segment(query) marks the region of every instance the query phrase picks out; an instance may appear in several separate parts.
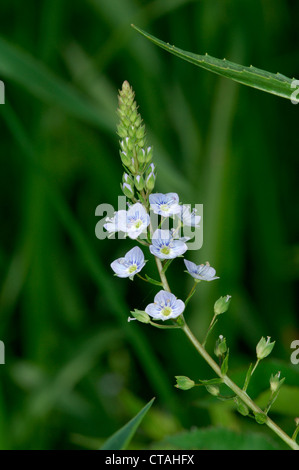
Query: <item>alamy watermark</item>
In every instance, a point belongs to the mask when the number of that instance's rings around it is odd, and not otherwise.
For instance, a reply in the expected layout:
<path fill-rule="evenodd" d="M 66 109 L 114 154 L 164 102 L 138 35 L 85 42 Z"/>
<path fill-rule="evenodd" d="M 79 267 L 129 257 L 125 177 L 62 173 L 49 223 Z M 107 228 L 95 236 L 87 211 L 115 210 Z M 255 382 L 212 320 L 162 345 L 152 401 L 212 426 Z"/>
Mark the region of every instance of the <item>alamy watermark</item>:
<path fill-rule="evenodd" d="M 156 229 L 160 228 L 166 231 L 171 231 L 173 239 L 184 239 L 188 247 L 188 250 L 197 250 L 201 248 L 203 244 L 203 204 L 195 204 L 193 208 L 188 204 L 184 204 L 182 207 L 182 216 L 176 215 L 168 217 L 164 217 L 162 224 L 161 221 L 160 216 L 152 211 L 150 213 L 150 221 L 151 231 L 154 233 Z M 96 217 L 101 217 L 95 227 L 95 234 L 98 239 L 102 240 L 106 238 L 113 239 L 126 239 L 126 233 L 116 229 L 115 232 L 107 231 L 104 226 L 115 217 L 116 213 L 128 210 L 127 199 L 125 196 L 118 196 L 118 208 L 116 212 L 115 209 L 111 204 L 104 203 L 97 206 L 95 213 Z M 147 231 L 146 229 L 137 237 L 142 240 L 147 240 Z M 201 221 L 197 224 L 194 224 L 194 214 Z"/>
<path fill-rule="evenodd" d="M 290 347 L 291 349 L 295 349 L 294 350 L 291 355 L 290 358 L 292 364 L 297 365 L 299 364 L 299 340 L 295 340 L 291 343 Z"/>
<path fill-rule="evenodd" d="M 5 346 L 3 341 L 0 341 L 0 365 L 3 364 L 5 364 Z"/>
<path fill-rule="evenodd" d="M 0 104 L 5 104 L 5 87 L 4 82 L 0 80 Z"/>

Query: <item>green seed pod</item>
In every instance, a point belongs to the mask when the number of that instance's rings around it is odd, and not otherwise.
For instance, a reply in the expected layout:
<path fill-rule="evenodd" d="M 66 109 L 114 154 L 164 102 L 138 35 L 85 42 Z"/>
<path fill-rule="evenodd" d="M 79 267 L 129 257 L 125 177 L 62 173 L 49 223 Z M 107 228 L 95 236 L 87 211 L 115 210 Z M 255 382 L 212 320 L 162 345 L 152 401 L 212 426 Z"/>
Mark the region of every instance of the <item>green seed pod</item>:
<path fill-rule="evenodd" d="M 267 341 L 263 336 L 256 347 L 257 358 L 260 360 L 266 358 L 272 351 L 274 347 L 275 343 L 275 341 L 271 343 L 270 341 L 270 337 L 267 337 Z"/>
<path fill-rule="evenodd" d="M 177 388 L 183 390 L 188 390 L 194 387 L 195 386 L 195 382 L 189 378 L 185 376 L 175 376 L 177 383 L 175 386 Z"/>
<path fill-rule="evenodd" d="M 221 297 L 215 302 L 214 307 L 214 313 L 217 315 L 219 315 L 226 312 L 228 310 L 230 302 L 231 296 L 227 295 L 223 297 Z"/>
<path fill-rule="evenodd" d="M 221 335 L 220 335 L 216 342 L 214 352 L 217 357 L 222 357 L 227 351 L 226 339 Z"/>
<path fill-rule="evenodd" d="M 220 392 L 219 387 L 215 385 L 206 385 L 206 389 L 210 394 L 214 396 L 218 396 Z"/>

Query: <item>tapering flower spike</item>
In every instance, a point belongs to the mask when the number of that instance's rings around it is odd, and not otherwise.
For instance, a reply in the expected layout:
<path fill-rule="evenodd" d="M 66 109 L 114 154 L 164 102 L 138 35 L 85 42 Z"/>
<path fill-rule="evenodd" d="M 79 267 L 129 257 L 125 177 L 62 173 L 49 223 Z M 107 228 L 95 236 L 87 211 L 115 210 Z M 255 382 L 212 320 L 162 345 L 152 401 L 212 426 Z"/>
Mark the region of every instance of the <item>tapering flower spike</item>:
<path fill-rule="evenodd" d="M 179 299 L 177 299 L 175 295 L 166 291 L 162 290 L 154 297 L 154 303 L 149 304 L 144 311 L 153 318 L 157 320 L 161 320 L 163 321 L 176 318 L 184 311 L 185 305 L 183 301 Z"/>

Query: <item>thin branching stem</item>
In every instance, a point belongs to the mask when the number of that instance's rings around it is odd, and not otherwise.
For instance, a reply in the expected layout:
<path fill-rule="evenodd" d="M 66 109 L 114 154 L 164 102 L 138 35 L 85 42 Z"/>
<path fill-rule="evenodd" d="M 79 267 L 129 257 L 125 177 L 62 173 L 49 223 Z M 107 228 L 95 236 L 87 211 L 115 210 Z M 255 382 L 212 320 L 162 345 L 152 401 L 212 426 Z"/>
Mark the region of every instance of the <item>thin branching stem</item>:
<path fill-rule="evenodd" d="M 244 390 L 240 389 L 226 374 L 222 374 L 221 369 L 218 365 L 206 350 L 204 346 L 199 342 L 193 334 L 184 319 L 182 327 L 181 328 L 189 340 L 193 345 L 197 351 L 213 370 L 223 381 L 227 385 L 230 390 L 234 392 L 251 411 L 256 414 L 261 414 L 265 415 L 265 424 L 293 450 L 299 450 L 299 445 L 289 436 L 261 410 L 247 394 Z M 166 276 L 163 270 L 162 264 L 159 258 L 155 257 L 156 263 L 163 286 L 166 291 L 171 292 Z"/>

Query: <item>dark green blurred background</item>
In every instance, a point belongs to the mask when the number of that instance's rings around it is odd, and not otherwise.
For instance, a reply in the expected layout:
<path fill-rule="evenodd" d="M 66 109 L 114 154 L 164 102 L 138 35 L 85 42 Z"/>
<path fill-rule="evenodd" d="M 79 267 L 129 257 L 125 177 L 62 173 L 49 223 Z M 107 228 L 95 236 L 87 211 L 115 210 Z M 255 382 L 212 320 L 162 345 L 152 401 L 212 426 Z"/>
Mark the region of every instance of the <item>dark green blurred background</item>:
<path fill-rule="evenodd" d="M 163 40 L 195 53 L 203 53 L 299 78 L 299 2 L 282 0 L 85 0 L 1 1 L 0 78 L 6 84 L 6 103 L 0 107 L 1 137 L 0 194 L 1 206 L 0 289 L 0 338 L 6 345 L 6 364 L 0 366 L 0 449 L 38 449 L 96 448 L 155 395 L 157 399 L 132 444 L 132 448 L 147 448 L 173 434 L 197 426 L 221 425 L 240 431 L 270 432 L 241 416 L 200 389 L 184 392 L 174 389 L 174 375 L 187 375 L 197 381 L 213 375 L 180 332 L 165 332 L 127 321 L 130 309 L 146 307 L 158 290 L 153 286 L 113 277 L 109 264 L 133 246 L 132 241 L 98 240 L 95 235 L 95 208 L 103 202 L 116 206 L 122 169 L 118 155 L 117 118 L 117 93 L 125 78 L 133 86 L 148 133 L 148 142 L 154 146 L 154 160 L 158 168 L 157 191 L 178 192 L 183 202 L 204 204 L 204 248 L 190 254 L 188 258 L 199 263 L 208 261 L 216 268 L 220 281 L 201 284 L 185 315 L 197 336 L 202 339 L 213 312 L 213 302 L 221 295 L 232 294 L 231 306 L 217 326 L 209 344 L 211 350 L 218 334 L 226 335 L 230 350 L 231 375 L 241 385 L 248 364 L 255 359 L 255 346 L 262 335 L 276 339 L 274 353 L 257 371 L 249 390 L 254 399 L 267 389 L 270 374 L 281 370 L 286 379 L 286 392 L 271 415 L 290 433 L 294 430 L 293 418 L 299 415 L 299 366 L 290 365 L 291 341 L 299 339 L 296 283 L 299 271 L 298 220 L 298 107 L 284 100 L 218 77 L 170 55 L 148 42 L 129 26 L 132 22 Z M 176 295 L 184 299 L 192 284 L 181 259 L 174 262 L 168 279 Z M 146 272 L 156 278 L 155 266 L 149 261 Z"/>

